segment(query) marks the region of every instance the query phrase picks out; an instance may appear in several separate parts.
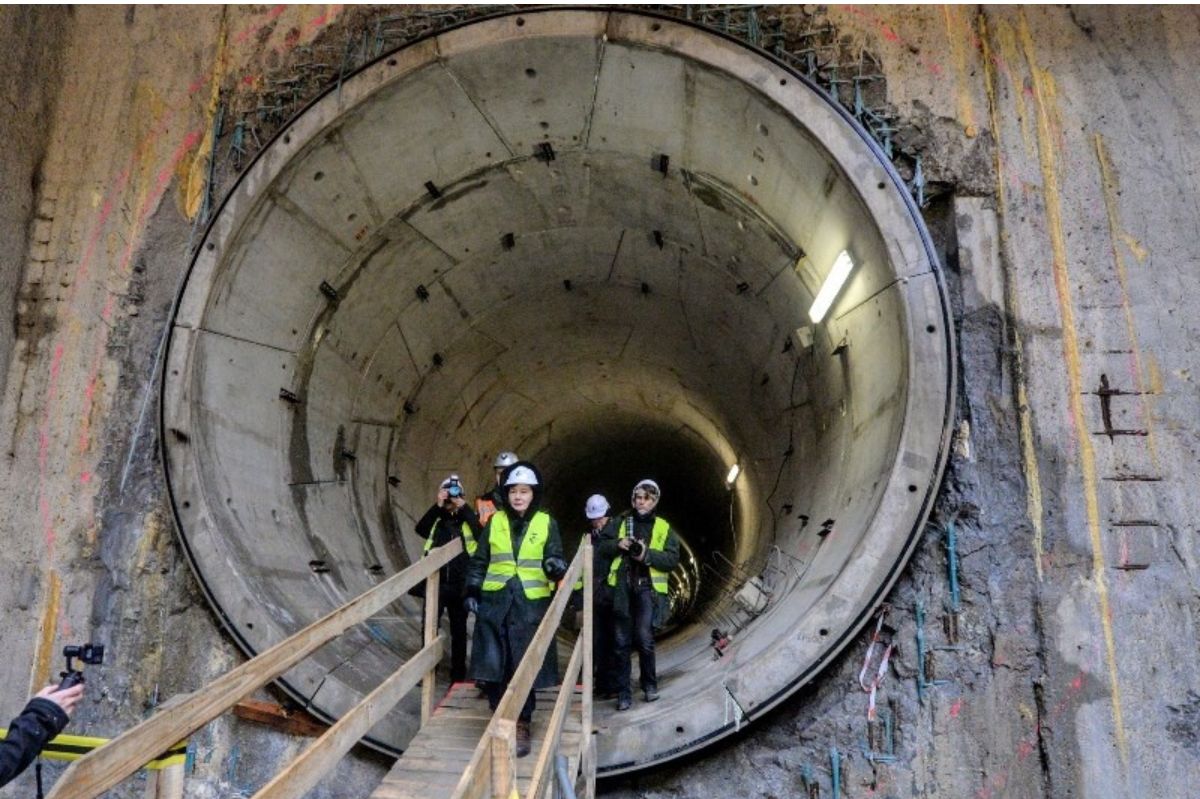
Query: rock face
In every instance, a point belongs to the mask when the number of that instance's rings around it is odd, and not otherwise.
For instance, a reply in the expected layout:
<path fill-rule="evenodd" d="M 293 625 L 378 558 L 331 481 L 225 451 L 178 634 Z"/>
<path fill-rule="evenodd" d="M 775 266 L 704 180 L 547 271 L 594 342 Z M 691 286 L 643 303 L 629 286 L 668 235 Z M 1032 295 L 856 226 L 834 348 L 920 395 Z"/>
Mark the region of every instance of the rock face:
<path fill-rule="evenodd" d="M 830 796 L 835 777 L 845 796 L 960 797 L 1190 796 L 1200 770 L 1196 754 L 1196 498 L 1191 489 L 1200 396 L 1192 383 L 1197 317 L 1185 309 L 1200 274 L 1192 262 L 1196 225 L 1197 13 L 1191 9 L 778 8 L 760 10 L 755 25 L 780 34 L 802 70 L 808 42 L 820 80 L 843 79 L 880 118 L 901 175 L 919 186 L 953 310 L 958 378 L 954 444 L 926 535 L 886 601 L 895 648 L 877 689 L 878 721 L 869 726 L 859 675 L 873 628 L 867 628 L 807 688 L 737 735 L 682 761 L 601 784 L 618 796 Z M 242 657 L 211 611 L 181 549 L 158 460 L 158 383 L 164 330 L 201 228 L 240 170 L 292 113 L 345 68 L 392 46 L 472 12 L 318 8 L 94 8 L 0 11 L 6 153 L 0 160 L 0 284 L 15 309 L 7 338 L 0 336 L 6 457 L 0 504 L 10 543 L 0 564 L 0 599 L 10 610 L 0 666 L 10 686 L 6 713 L 57 670 L 60 646 L 93 638 L 109 645 L 107 664 L 89 672 L 90 700 L 73 721 L 73 731 L 110 736 L 136 722 L 161 701 L 223 671 Z M 186 795 L 217 797 L 253 792 L 304 742 L 225 716 L 195 735 L 196 762 Z M 365 751 L 345 760 L 313 796 L 363 796 L 386 769 L 387 759 Z M 951 590 L 947 529 L 952 526 L 958 591 Z M 136 778 L 113 795 L 139 794 Z"/>

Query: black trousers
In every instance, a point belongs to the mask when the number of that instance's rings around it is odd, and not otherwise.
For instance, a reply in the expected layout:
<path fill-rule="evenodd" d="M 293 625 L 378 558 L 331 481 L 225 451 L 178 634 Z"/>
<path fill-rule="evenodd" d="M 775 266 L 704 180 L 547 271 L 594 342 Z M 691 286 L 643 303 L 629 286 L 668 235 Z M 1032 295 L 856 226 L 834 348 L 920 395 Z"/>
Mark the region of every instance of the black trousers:
<path fill-rule="evenodd" d="M 439 592 L 438 626 L 440 626 L 443 611 L 449 615 L 451 664 L 450 673 L 451 682 L 460 682 L 466 679 L 467 667 L 467 627 L 468 613 L 463 607 L 461 594 L 453 593 Z"/>
<path fill-rule="evenodd" d="M 655 599 L 652 586 L 648 580 L 639 585 L 631 587 L 629 595 L 629 617 L 615 617 L 616 665 L 617 691 L 621 697 L 630 697 L 631 646 L 635 646 L 639 657 L 641 690 L 657 689 L 657 680 L 655 656 L 655 645 L 652 625 Z"/>
<path fill-rule="evenodd" d="M 618 692 L 615 628 L 611 596 L 606 594 L 602 599 L 598 590 L 595 595 L 592 634 L 594 690 L 600 695 Z"/>

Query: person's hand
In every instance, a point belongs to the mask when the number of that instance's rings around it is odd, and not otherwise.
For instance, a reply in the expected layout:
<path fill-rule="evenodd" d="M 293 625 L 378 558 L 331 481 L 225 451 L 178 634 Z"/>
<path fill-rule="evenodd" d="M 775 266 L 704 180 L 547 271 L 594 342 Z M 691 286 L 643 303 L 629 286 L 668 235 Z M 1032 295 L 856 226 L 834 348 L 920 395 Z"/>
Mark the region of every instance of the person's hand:
<path fill-rule="evenodd" d="M 633 556 L 635 560 L 640 562 L 644 561 L 647 551 L 647 547 L 645 543 L 641 541 L 635 541 L 637 549 Z"/>
<path fill-rule="evenodd" d="M 80 683 L 60 691 L 58 685 L 48 685 L 35 695 L 36 697 L 46 699 L 56 704 L 69 716 L 82 697 L 86 684 Z"/>
<path fill-rule="evenodd" d="M 440 505 L 444 505 L 446 503 L 448 496 L 448 490 L 444 488 L 438 490 L 436 504 Z"/>
<path fill-rule="evenodd" d="M 473 596 L 467 596 L 463 601 L 463 607 L 466 612 L 470 614 L 478 614 L 478 599 Z"/>
<path fill-rule="evenodd" d="M 623 552 L 628 552 L 632 543 L 633 539 L 627 538 L 621 538 L 618 543 L 618 548 Z"/>
<path fill-rule="evenodd" d="M 552 556 L 545 559 L 543 563 L 543 570 L 545 574 L 552 582 L 556 582 L 562 578 L 568 571 L 568 564 L 561 558 Z"/>

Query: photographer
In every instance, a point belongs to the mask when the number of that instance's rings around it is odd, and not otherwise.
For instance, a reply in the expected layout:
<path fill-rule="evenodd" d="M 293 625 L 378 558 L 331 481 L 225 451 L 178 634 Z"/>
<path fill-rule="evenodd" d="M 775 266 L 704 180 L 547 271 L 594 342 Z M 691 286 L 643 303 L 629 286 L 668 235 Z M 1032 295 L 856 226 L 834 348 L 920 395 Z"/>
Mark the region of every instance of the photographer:
<path fill-rule="evenodd" d="M 84 690 L 84 684 L 80 683 L 61 690 L 57 685 L 46 686 L 31 699 L 19 716 L 10 722 L 6 738 L 0 742 L 0 786 L 5 785 L 23 771 L 37 756 L 48 741 L 60 733 L 68 723 L 70 714 L 81 698 Z"/>
<path fill-rule="evenodd" d="M 599 558 L 613 558 L 606 583 L 612 591 L 613 611 L 615 619 L 617 702 L 617 711 L 629 710 L 632 703 L 630 684 L 631 645 L 636 646 L 639 655 L 640 683 L 646 703 L 659 699 L 656 668 L 654 631 L 665 623 L 669 607 L 669 573 L 678 566 L 680 550 L 679 540 L 667 521 L 654 512 L 662 493 L 657 483 L 648 479 L 639 482 L 632 491 L 632 514 L 622 519 L 616 530 L 616 537 L 603 539 L 597 551 Z"/>
<path fill-rule="evenodd" d="M 466 502 L 464 488 L 457 475 L 451 475 L 441 483 L 434 503 L 416 525 L 416 533 L 426 540 L 423 553 L 428 554 L 433 548 L 448 543 L 455 536 L 462 536 L 464 551 L 440 570 L 439 605 L 437 617 L 440 623 L 443 609 L 449 614 L 451 645 L 451 667 L 450 678 L 452 682 L 462 681 L 466 675 L 467 613 L 463 606 L 463 589 L 470 555 L 474 553 L 482 530 L 476 515 Z"/>

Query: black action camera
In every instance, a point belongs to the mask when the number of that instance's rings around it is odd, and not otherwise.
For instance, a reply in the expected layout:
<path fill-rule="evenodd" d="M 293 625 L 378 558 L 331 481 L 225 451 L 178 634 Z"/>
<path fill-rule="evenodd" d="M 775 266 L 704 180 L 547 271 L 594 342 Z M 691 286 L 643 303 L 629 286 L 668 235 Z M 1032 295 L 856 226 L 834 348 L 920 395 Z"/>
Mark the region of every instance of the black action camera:
<path fill-rule="evenodd" d="M 95 665 L 103 664 L 104 645 L 100 644 L 86 643 L 81 645 L 68 645 L 63 647 L 63 655 L 66 659 L 66 671 L 60 673 L 61 682 L 58 690 L 64 690 L 85 681 L 83 673 L 73 667 L 72 659 L 76 657 L 82 664 Z"/>

